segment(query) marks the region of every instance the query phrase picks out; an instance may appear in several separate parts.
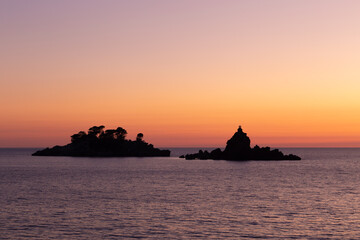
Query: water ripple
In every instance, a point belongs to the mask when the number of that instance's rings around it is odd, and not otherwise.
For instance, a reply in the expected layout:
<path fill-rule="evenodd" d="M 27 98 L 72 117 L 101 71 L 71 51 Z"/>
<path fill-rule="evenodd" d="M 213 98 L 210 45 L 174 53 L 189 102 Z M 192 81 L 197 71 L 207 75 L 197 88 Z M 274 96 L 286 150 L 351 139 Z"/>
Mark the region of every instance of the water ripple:
<path fill-rule="evenodd" d="M 320 153 L 315 150 L 303 150 L 298 155 L 305 156 L 305 160 L 294 162 L 259 162 L 189 161 L 179 159 L 155 158 L 141 159 L 135 158 L 113 159 L 89 158 L 50 158 L 30 157 L 20 154 L 0 156 L 0 202 L 2 209 L 0 216 L 0 239 L 157 239 L 161 238 L 172 239 L 225 239 L 356 239 L 360 234 L 360 189 L 359 185 L 360 179 L 360 150 Z"/>

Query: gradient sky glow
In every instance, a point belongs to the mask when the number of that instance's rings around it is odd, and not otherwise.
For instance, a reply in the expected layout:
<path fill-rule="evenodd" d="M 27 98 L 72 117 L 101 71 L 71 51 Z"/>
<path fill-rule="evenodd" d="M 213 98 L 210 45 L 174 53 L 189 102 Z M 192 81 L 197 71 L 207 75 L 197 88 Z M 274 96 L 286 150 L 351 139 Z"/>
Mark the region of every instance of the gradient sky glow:
<path fill-rule="evenodd" d="M 360 1 L 342 0 L 291 1 L 283 0 L 213 1 L 209 0 L 153 1 L 117 1 L 69 0 L 55 1 L 39 0 L 35 1 L 1 0 L 0 8 L 0 147 L 41 147 L 67 143 L 73 133 L 101 124 L 109 128 L 121 126 L 127 130 L 131 139 L 139 132 L 144 132 L 145 140 L 157 146 L 223 146 L 240 123 L 255 144 L 279 147 L 303 146 L 310 147 L 360 147 Z"/>

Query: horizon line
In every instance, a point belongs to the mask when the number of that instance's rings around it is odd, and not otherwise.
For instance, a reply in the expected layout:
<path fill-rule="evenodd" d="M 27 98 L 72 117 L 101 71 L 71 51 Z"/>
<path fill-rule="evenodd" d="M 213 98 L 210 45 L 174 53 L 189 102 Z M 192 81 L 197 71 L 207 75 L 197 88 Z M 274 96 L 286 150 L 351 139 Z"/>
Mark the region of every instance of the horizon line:
<path fill-rule="evenodd" d="M 269 147 L 273 149 L 277 148 L 280 149 L 294 148 L 301 149 L 307 148 L 310 149 L 332 149 L 330 148 L 339 149 L 350 148 L 354 149 L 356 148 L 360 148 L 360 146 L 281 146 L 276 146 L 272 147 L 270 146 L 266 146 L 264 147 Z M 217 149 L 215 148 L 225 149 L 225 146 L 221 147 L 217 146 L 166 146 L 154 146 L 155 148 L 166 149 L 166 148 L 171 149 L 191 148 L 195 148 L 199 149 L 210 148 Z M 40 149 L 51 148 L 49 147 L 1 147 L 0 145 L 0 149 Z M 58 146 L 56 145 L 55 145 L 51 147 Z"/>

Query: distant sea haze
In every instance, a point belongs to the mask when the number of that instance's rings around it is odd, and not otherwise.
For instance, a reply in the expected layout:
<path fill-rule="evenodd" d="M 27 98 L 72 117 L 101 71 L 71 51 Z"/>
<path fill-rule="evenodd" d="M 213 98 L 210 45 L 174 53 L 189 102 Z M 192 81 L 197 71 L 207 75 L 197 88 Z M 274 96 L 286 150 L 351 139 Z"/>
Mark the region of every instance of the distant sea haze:
<path fill-rule="evenodd" d="M 172 149 L 174 155 L 170 157 L 130 158 L 42 157 L 30 156 L 34 149 L 0 149 L 0 203 L 2 207 L 0 214 L 0 230 L 2 239 L 125 239 L 129 238 L 172 239 L 221 239 L 225 238 L 236 239 L 268 238 L 281 239 L 356 239 L 360 234 L 360 185 L 360 149 L 320 149 L 306 148 L 280 149 L 286 154 L 291 152 L 303 157 L 302 161 L 251 161 L 239 162 L 207 160 L 183 160 L 176 156 L 195 149 L 177 149 Z"/>

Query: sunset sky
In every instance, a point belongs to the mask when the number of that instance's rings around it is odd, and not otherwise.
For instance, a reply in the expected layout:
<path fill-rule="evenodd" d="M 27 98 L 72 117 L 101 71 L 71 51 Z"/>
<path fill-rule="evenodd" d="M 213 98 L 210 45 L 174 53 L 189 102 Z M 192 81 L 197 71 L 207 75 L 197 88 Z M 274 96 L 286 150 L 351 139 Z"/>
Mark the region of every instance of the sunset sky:
<path fill-rule="evenodd" d="M 129 0 L 125 1 L 62 0 L 58 1 L 39 0 L 35 1 L 0 0 L 0 147 L 44 147 L 69 143 L 72 134 L 95 125 L 104 125 L 108 128 L 124 127 L 132 140 L 138 132 L 144 133 L 144 139 L 158 147 L 192 146 L 199 147 L 224 146 L 240 124 L 255 144 L 277 147 L 360 147 L 360 1 L 340 0 L 295 1 L 283 0 L 214 1 L 210 0 L 152 1 Z"/>

